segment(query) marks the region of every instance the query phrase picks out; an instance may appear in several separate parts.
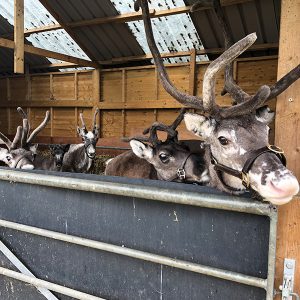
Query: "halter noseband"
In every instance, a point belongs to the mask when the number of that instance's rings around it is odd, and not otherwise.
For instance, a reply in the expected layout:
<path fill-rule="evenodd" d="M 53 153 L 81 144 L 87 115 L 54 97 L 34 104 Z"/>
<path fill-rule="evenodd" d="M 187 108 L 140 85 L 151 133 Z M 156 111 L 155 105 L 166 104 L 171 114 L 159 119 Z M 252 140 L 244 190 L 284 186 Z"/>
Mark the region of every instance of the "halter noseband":
<path fill-rule="evenodd" d="M 242 171 L 238 171 L 222 164 L 219 164 L 216 159 L 212 156 L 211 162 L 214 166 L 214 168 L 219 179 L 225 187 L 232 191 L 240 191 L 242 190 L 231 187 L 225 183 L 223 178 L 222 173 L 223 172 L 238 178 L 242 180 L 242 184 L 247 188 L 245 189 L 251 189 L 249 175 L 249 171 L 257 158 L 261 155 L 265 153 L 274 153 L 280 160 L 285 167 L 286 165 L 286 159 L 284 155 L 284 151 L 280 148 L 274 145 L 269 145 L 250 152 L 250 156 L 245 163 Z"/>

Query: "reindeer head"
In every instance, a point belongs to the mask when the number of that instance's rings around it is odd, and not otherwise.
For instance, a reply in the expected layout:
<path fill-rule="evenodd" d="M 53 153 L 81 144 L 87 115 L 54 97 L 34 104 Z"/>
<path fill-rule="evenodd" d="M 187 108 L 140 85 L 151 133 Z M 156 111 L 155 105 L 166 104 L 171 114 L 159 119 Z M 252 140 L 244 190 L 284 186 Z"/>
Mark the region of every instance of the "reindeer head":
<path fill-rule="evenodd" d="M 59 169 L 61 168 L 63 164 L 63 160 L 65 153 L 69 151 L 70 145 L 71 144 L 62 144 L 64 145 L 58 144 L 54 144 L 56 145 L 49 145 L 49 147 L 51 154 L 54 158 L 56 167 Z"/>
<path fill-rule="evenodd" d="M 213 164 L 210 168 L 210 174 L 214 185 L 227 192 L 238 193 L 245 189 L 245 185 L 255 190 L 266 200 L 276 204 L 283 204 L 291 200 L 294 195 L 299 191 L 299 185 L 297 180 L 283 164 L 284 160 L 280 150 L 268 145 L 268 124 L 272 116 L 267 108 L 255 111 L 267 101 L 275 97 L 287 88 L 300 77 L 300 65 L 293 69 L 272 87 L 262 86 L 254 96 L 250 96 L 237 86 L 232 77 L 232 61 L 256 41 L 256 35 L 252 33 L 232 46 L 231 39 L 226 39 L 226 51 L 209 65 L 203 79 L 203 98 L 186 94 L 176 89 L 170 80 L 164 66 L 153 36 L 147 0 L 137 0 L 135 7 L 141 6 L 143 11 L 143 19 L 148 43 L 163 86 L 168 93 L 181 103 L 189 107 L 196 108 L 199 114 L 185 114 L 185 120 L 187 128 L 206 141 L 209 145 Z M 229 107 L 219 107 L 215 102 L 215 78 L 218 71 L 225 66 L 225 89 L 233 98 L 237 105 Z M 199 1 L 214 7 L 220 19 L 220 4 L 218 0 L 209 1 Z M 229 37 L 227 27 L 223 25 L 225 39 Z"/>
<path fill-rule="evenodd" d="M 50 114 L 47 110 L 45 118 L 41 124 L 30 134 L 30 127 L 27 115 L 22 108 L 18 107 L 17 110 L 21 115 L 23 119 L 23 126 L 18 126 L 13 142 L 10 141 L 5 135 L 0 132 L 0 143 L 6 144 L 7 149 L 0 149 L 0 159 L 4 162 L 11 168 L 34 169 L 34 165 L 33 162 L 36 155 L 38 145 L 32 145 L 31 143 L 33 139 L 47 124 L 50 118 Z"/>
<path fill-rule="evenodd" d="M 85 151 L 88 157 L 90 158 L 94 158 L 96 154 L 96 145 L 99 138 L 99 127 L 96 123 L 96 117 L 99 112 L 99 109 L 96 109 L 93 119 L 92 130 L 88 131 L 85 124 L 82 113 L 80 113 L 80 118 L 82 123 L 82 127 L 77 127 L 77 131 L 78 133 L 81 137 L 85 147 Z"/>
<path fill-rule="evenodd" d="M 161 123 L 156 122 L 149 128 L 144 131 L 144 135 L 149 132 L 150 134 L 149 138 L 134 138 L 130 140 L 130 145 L 134 153 L 139 157 L 146 160 L 153 165 L 157 172 L 158 178 L 165 181 L 194 182 L 204 184 L 209 181 L 208 171 L 205 165 L 203 155 L 195 154 L 191 153 L 188 147 L 179 142 L 178 141 L 176 128 L 179 125 L 183 118 L 185 111 L 182 109 L 179 115 L 172 125 L 168 126 Z M 168 132 L 167 140 L 163 142 L 157 138 L 157 130 Z"/>

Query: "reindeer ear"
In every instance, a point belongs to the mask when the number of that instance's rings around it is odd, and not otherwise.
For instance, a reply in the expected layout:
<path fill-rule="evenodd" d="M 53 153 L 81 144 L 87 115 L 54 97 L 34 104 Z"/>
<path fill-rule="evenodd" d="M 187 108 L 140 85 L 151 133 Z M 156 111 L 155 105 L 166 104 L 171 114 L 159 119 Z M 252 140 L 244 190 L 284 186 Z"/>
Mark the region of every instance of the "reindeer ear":
<path fill-rule="evenodd" d="M 268 106 L 264 106 L 262 107 L 257 109 L 256 112 L 256 119 L 261 122 L 265 124 L 269 124 L 274 118 L 275 113 L 273 111 L 272 112 Z"/>
<path fill-rule="evenodd" d="M 189 113 L 184 114 L 184 119 L 186 126 L 187 129 L 192 132 L 196 135 L 204 139 L 207 139 L 211 134 L 215 128 L 215 122 L 214 120 L 201 115 Z"/>
<path fill-rule="evenodd" d="M 67 152 L 68 152 L 70 148 L 70 144 L 66 144 L 64 147 L 64 151 Z"/>
<path fill-rule="evenodd" d="M 5 148 L 0 148 L 0 161 L 3 161 L 5 159 L 6 155 L 8 152 L 9 151 Z"/>
<path fill-rule="evenodd" d="M 147 160 L 152 158 L 153 156 L 153 148 L 149 145 L 145 144 L 140 141 L 133 139 L 130 141 L 130 145 L 135 155 L 136 155 L 139 157 Z"/>
<path fill-rule="evenodd" d="M 39 145 L 38 144 L 34 144 L 30 146 L 29 149 L 33 154 L 37 154 L 37 150 Z"/>

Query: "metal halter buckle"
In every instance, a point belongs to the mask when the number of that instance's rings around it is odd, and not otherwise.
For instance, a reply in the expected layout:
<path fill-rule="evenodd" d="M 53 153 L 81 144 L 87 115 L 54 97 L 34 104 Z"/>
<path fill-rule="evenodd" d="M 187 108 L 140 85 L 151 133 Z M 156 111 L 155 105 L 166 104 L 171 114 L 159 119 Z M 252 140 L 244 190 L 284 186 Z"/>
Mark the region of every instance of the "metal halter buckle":
<path fill-rule="evenodd" d="M 267 148 L 273 152 L 281 154 L 284 154 L 284 151 L 280 148 L 274 145 L 267 145 Z"/>
<path fill-rule="evenodd" d="M 241 172 L 242 179 L 242 183 L 245 187 L 249 188 L 250 184 L 249 174 L 247 173 Z"/>
<path fill-rule="evenodd" d="M 177 170 L 177 175 L 180 180 L 184 180 L 186 177 L 186 173 L 184 169 L 180 168 Z"/>

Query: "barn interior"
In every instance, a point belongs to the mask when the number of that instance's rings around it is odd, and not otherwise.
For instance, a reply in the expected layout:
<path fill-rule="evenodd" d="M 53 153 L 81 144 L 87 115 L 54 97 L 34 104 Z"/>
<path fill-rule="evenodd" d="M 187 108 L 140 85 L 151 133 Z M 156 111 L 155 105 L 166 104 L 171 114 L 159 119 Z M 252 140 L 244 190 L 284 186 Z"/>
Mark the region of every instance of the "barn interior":
<path fill-rule="evenodd" d="M 19 105 L 28 113 L 30 124 L 35 127 L 42 122 L 46 110 L 50 110 L 51 118 L 47 126 L 37 138 L 36 142 L 44 144 L 81 142 L 76 130 L 80 122 L 79 114 L 83 113 L 86 123 L 90 125 L 95 110 L 99 109 L 100 138 L 97 145 L 100 153 L 119 153 L 128 148 L 128 144 L 122 138 L 141 135 L 142 131 L 155 121 L 171 124 L 182 106 L 165 91 L 161 83 L 145 38 L 141 12 L 134 12 L 132 0 L 121 1 L 113 0 L 25 0 L 24 14 L 17 14 L 17 1 L 10 0 L 0 2 L 0 131 L 12 138 L 22 121 L 16 110 Z M 252 32 L 257 32 L 257 42 L 234 62 L 234 79 L 247 93 L 252 94 L 262 85 L 272 85 L 299 63 L 300 33 L 299 0 L 221 0 L 222 5 L 235 42 Z M 224 51 L 222 31 L 211 9 L 204 9 L 190 14 L 190 8 L 197 0 L 162 0 L 149 3 L 155 38 L 172 82 L 181 90 L 192 95 L 202 95 L 203 74 L 209 63 Z M 300 178 L 299 152 L 300 112 L 299 95 L 300 88 L 299 81 L 268 105 L 276 112 L 276 118 L 271 127 L 270 141 L 285 149 L 289 168 Z M 283 258 L 289 256 L 300 259 L 300 249 L 297 237 L 300 232 L 300 223 L 297 217 L 299 199 L 279 209 L 279 219 L 276 268 L 276 286 L 282 280 Z M 224 85 L 224 74 L 219 72 L 216 85 L 217 103 L 223 106 L 231 106 L 232 98 L 220 95 Z M 182 123 L 179 128 L 179 138 L 185 140 L 194 139 Z M 300 271 L 296 275 L 295 286 L 300 287 Z"/>

